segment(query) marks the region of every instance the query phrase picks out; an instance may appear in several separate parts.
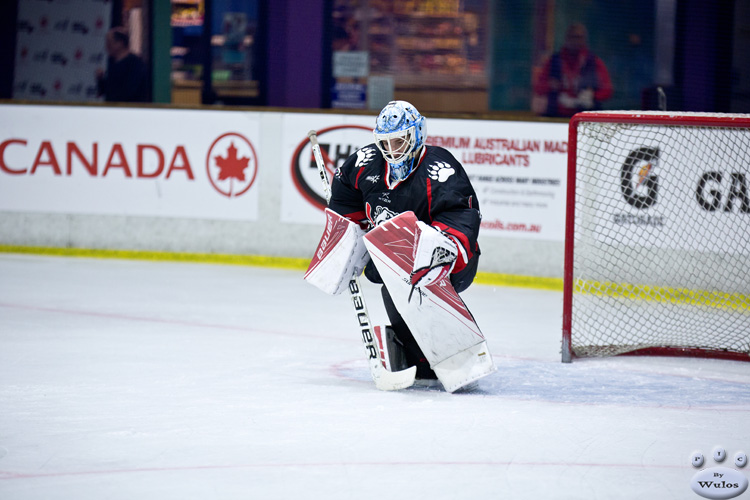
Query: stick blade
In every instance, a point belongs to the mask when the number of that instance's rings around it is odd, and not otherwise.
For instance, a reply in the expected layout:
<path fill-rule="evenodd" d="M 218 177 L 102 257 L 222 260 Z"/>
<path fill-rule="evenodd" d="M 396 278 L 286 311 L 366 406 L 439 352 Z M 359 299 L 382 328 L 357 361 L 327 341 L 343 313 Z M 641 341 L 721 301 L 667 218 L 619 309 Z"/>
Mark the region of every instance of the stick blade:
<path fill-rule="evenodd" d="M 376 370 L 373 374 L 373 379 L 377 388 L 380 390 L 387 391 L 399 390 L 407 388 L 414 385 L 416 374 L 416 366 L 413 366 L 401 371 L 393 372 L 388 371 L 379 364 L 380 369 Z"/>

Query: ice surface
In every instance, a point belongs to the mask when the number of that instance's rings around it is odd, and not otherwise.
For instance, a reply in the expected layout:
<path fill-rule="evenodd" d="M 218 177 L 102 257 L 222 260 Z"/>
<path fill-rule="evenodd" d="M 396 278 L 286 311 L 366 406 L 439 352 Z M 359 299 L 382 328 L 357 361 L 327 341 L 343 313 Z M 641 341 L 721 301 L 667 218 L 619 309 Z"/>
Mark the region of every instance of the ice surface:
<path fill-rule="evenodd" d="M 561 293 L 474 285 L 462 295 L 487 337 L 499 371 L 482 381 L 477 393 L 452 395 L 438 390 L 413 388 L 397 392 L 379 392 L 370 380 L 349 297 L 330 297 L 302 281 L 302 272 L 246 267 L 0 254 L 0 499 L 349 499 L 442 499 L 699 498 L 690 488 L 690 454 L 699 449 L 706 457 L 705 467 L 715 466 L 710 451 L 719 444 L 728 452 L 727 467 L 737 451 L 750 452 L 750 364 L 731 361 L 625 357 L 560 363 Z M 374 322 L 386 322 L 376 287 L 366 284 L 365 293 Z"/>

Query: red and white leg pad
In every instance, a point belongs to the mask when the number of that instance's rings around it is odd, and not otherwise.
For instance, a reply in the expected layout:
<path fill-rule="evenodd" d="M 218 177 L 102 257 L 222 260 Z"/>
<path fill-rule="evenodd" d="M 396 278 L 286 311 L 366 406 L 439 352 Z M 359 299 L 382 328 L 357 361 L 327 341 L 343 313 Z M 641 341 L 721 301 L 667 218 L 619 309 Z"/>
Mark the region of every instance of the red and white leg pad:
<path fill-rule="evenodd" d="M 369 256 L 363 240 L 364 231 L 357 224 L 333 211 L 325 209 L 326 227 L 304 278 L 308 282 L 328 294 L 337 295 L 346 289 L 351 278 L 360 274 L 369 260 Z"/>
<path fill-rule="evenodd" d="M 412 288 L 410 276 L 414 269 L 414 251 L 417 240 L 417 220 L 412 212 L 406 212 L 379 225 L 365 235 L 364 239 L 371 257 L 395 305 L 446 391 L 453 392 L 495 371 L 495 366 L 483 335 L 470 312 L 451 284 L 448 276 L 443 276 L 430 283 Z"/>

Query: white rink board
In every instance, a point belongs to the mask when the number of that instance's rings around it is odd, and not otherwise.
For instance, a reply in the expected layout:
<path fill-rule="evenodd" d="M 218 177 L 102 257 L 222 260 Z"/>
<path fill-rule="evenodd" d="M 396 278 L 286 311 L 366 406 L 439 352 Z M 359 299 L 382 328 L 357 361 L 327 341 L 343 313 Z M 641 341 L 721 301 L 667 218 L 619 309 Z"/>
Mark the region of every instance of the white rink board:
<path fill-rule="evenodd" d="M 293 175 L 293 157 L 311 160 L 307 132 L 317 129 L 322 145 L 340 164 L 348 152 L 373 141 L 371 130 L 376 115 L 316 112 L 238 111 L 210 107 L 198 110 L 130 107 L 1 104 L 0 109 L 0 240 L 5 244 L 27 246 L 130 249 L 309 257 L 319 241 L 324 221 L 323 211 L 308 198 L 322 200 L 322 186 L 312 163 L 299 168 L 298 180 Z M 525 142 L 550 140 L 562 149 L 566 148 L 566 124 L 507 122 L 487 120 L 433 119 L 427 116 L 428 142 L 448 148 L 464 164 L 476 187 L 485 224 L 479 235 L 483 251 L 482 272 L 561 277 L 566 154 L 512 150 Z M 238 159 L 254 157 L 255 181 L 241 196 L 235 182 L 218 182 L 216 156 L 226 158 L 230 144 L 220 143 L 220 154 L 209 153 L 210 146 L 226 133 L 242 134 L 256 154 L 238 147 L 246 143 L 237 136 Z M 493 162 L 517 154 L 516 165 L 476 163 L 476 154 L 486 154 Z M 532 185 L 519 183 L 515 179 L 541 179 L 552 184 Z M 96 173 L 90 174 L 85 163 L 92 163 L 94 145 L 97 149 Z M 213 177 L 218 187 L 234 196 L 225 196 L 210 182 Z M 140 175 L 138 169 L 138 147 L 143 155 Z M 493 149 L 475 147 L 477 139 Z M 531 190 L 541 193 L 530 198 L 523 192 Z M 470 148 L 461 139 L 468 137 L 472 140 Z"/>
<path fill-rule="evenodd" d="M 257 184 L 260 113 L 213 111 L 133 109 L 45 106 L 2 106 L 0 126 L 0 211 L 147 216 L 229 220 L 256 220 L 258 216 L 258 191 Z"/>

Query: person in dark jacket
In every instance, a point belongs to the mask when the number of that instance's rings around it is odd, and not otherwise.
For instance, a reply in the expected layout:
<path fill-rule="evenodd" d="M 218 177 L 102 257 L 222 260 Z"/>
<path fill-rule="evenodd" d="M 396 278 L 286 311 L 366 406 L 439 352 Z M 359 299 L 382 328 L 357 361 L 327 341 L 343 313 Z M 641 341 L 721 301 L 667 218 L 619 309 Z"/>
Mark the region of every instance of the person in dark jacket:
<path fill-rule="evenodd" d="M 534 98 L 533 110 L 541 115 L 553 117 L 569 117 L 580 111 L 601 109 L 603 102 L 612 97 L 613 89 L 609 73 L 603 61 L 588 49 L 586 26 L 576 22 L 568 28 L 564 44 L 560 51 L 552 55 L 546 62 L 537 76 L 533 86 Z"/>
<path fill-rule="evenodd" d="M 96 75 L 99 96 L 103 95 L 106 102 L 149 102 L 149 85 L 146 65 L 140 57 L 130 51 L 129 36 L 126 30 L 121 27 L 116 27 L 109 30 L 106 36 L 106 49 L 109 57 L 106 72 L 98 68 Z"/>
<path fill-rule="evenodd" d="M 433 227 L 455 243 L 457 250 L 454 262 L 450 262 L 450 280 L 456 292 L 462 292 L 472 283 L 476 274 L 480 250 L 477 242 L 481 218 L 477 196 L 461 163 L 447 150 L 441 147 L 426 145 L 426 128 L 425 119 L 412 104 L 404 101 L 391 101 L 377 117 L 374 133 L 376 142 L 361 148 L 351 155 L 335 173 L 332 184 L 332 195 L 329 205 L 330 209 L 363 227 L 371 228 L 404 212 L 411 211 L 421 221 Z M 434 375 L 404 320 L 400 316 L 385 286 L 382 293 L 387 314 L 399 341 L 404 347 L 409 365 L 416 365 L 418 379 L 435 379 Z M 371 260 L 365 269 L 365 276 L 372 282 L 383 283 Z"/>

